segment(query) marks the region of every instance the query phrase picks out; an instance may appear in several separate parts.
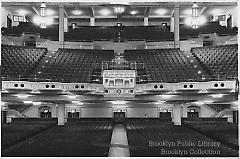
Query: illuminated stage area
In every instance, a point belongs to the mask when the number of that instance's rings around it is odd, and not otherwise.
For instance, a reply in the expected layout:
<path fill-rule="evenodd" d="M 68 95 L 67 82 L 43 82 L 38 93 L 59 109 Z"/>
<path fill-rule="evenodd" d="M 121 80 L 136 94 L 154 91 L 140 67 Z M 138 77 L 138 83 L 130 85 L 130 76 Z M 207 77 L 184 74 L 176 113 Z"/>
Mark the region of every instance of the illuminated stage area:
<path fill-rule="evenodd" d="M 2 2 L 1 45 L 2 82 L 1 89 L 1 99 L 2 157 L 8 157 L 239 157 L 238 126 L 238 104 L 239 90 L 238 67 L 238 49 L 237 2 L 140 2 L 136 1 L 122 3 L 112 3 L 107 1 L 87 2 Z"/>

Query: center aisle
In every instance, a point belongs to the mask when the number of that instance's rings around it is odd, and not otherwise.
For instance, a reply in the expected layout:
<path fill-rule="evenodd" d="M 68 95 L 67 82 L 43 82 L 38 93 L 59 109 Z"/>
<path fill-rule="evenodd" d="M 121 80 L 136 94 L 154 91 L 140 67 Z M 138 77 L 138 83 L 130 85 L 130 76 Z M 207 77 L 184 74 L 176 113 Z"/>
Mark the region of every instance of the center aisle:
<path fill-rule="evenodd" d="M 109 157 L 130 157 L 130 151 L 129 151 L 127 135 L 125 127 L 123 124 L 116 124 L 114 127 L 112 134 L 111 143 L 111 145 L 109 151 Z"/>

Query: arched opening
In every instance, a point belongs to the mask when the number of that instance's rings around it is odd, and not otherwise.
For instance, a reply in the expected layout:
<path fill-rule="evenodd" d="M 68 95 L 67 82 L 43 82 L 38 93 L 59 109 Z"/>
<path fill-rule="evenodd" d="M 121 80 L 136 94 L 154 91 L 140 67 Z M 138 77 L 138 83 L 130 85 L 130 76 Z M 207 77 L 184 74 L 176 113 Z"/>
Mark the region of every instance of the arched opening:
<path fill-rule="evenodd" d="M 51 107 L 47 106 L 43 106 L 39 108 L 39 114 L 40 118 L 51 118 L 52 116 L 52 111 Z"/>
<path fill-rule="evenodd" d="M 199 118 L 200 114 L 200 107 L 198 106 L 189 106 L 187 109 L 187 117 L 190 118 Z"/>

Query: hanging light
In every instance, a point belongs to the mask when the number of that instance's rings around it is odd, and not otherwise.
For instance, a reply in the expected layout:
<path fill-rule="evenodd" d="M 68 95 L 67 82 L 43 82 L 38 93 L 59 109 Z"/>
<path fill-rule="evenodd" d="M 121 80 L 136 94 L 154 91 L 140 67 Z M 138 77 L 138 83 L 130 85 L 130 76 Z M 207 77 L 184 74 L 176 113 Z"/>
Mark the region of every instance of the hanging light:
<path fill-rule="evenodd" d="M 192 7 L 192 23 L 191 21 L 192 25 L 192 28 L 197 29 L 199 27 L 198 20 L 199 20 L 198 17 L 198 6 L 195 2 Z"/>
<path fill-rule="evenodd" d="M 41 19 L 40 27 L 42 28 L 46 28 L 46 24 L 44 19 L 46 18 L 44 18 L 46 13 L 45 14 L 46 4 L 44 3 L 42 3 L 40 9 L 40 14 L 42 21 Z"/>
<path fill-rule="evenodd" d="M 116 6 L 118 7 L 114 7 L 114 11 L 119 14 L 123 13 L 125 11 L 124 7 L 120 6 Z"/>

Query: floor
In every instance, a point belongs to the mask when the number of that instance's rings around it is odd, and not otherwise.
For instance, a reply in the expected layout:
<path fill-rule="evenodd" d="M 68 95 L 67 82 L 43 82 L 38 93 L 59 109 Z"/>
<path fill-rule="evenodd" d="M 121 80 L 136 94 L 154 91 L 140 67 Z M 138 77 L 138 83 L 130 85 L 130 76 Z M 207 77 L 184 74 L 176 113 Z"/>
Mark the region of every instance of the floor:
<path fill-rule="evenodd" d="M 130 157 L 130 153 L 128 143 L 127 135 L 126 130 L 124 125 L 120 124 L 116 124 L 113 129 L 113 131 L 111 141 L 111 145 L 109 151 L 109 157 Z"/>

